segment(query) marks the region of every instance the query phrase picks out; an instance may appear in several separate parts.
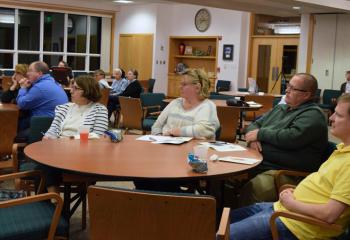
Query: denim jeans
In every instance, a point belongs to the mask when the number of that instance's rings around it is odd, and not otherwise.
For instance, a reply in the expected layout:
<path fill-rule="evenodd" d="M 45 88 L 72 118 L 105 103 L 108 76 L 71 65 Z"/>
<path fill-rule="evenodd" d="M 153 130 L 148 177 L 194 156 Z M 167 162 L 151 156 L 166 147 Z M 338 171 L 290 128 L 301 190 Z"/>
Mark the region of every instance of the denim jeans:
<path fill-rule="evenodd" d="M 272 239 L 272 236 L 270 228 L 269 220 L 274 211 L 273 207 L 273 203 L 258 203 L 247 207 L 236 209 L 231 212 L 230 239 L 231 240 L 259 240 Z M 279 218 L 276 221 L 280 239 L 289 240 L 298 240 L 288 229 L 281 221 Z"/>

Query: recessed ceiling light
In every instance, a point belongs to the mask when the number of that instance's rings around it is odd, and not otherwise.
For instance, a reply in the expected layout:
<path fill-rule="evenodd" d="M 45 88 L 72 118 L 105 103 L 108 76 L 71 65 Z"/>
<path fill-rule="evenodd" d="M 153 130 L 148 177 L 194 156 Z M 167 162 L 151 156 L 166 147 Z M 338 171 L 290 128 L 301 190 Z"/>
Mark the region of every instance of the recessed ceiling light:
<path fill-rule="evenodd" d="M 133 1 L 127 0 L 116 0 L 112 2 L 119 3 L 125 3 L 125 4 L 129 3 L 133 3 Z"/>
<path fill-rule="evenodd" d="M 300 10 L 300 7 L 298 6 L 293 6 L 292 8 L 295 10 Z"/>

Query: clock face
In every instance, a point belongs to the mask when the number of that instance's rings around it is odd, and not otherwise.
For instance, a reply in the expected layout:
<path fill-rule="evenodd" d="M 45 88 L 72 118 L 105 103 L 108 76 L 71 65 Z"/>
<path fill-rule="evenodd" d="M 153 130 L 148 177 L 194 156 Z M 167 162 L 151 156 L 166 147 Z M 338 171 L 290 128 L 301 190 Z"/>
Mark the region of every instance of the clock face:
<path fill-rule="evenodd" d="M 203 32 L 207 30 L 209 28 L 210 24 L 211 18 L 210 14 L 208 10 L 203 8 L 203 9 L 198 10 L 195 17 L 195 25 L 198 31 Z"/>

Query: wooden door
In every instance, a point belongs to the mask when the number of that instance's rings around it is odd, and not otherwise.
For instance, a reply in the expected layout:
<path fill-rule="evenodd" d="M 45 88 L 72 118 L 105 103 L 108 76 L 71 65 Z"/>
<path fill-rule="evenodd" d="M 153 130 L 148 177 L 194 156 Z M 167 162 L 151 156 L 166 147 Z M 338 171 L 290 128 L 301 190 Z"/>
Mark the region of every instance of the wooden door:
<path fill-rule="evenodd" d="M 137 70 L 139 74 L 138 79 L 143 80 L 148 79 L 152 77 L 153 48 L 153 34 L 120 34 L 119 45 L 119 66 L 126 71 L 129 69 L 133 68 Z"/>
<path fill-rule="evenodd" d="M 250 76 L 256 80 L 260 91 L 277 94 L 281 93 L 281 89 L 282 79 L 288 81 L 293 74 L 297 72 L 296 68 L 297 66 L 297 54 L 299 42 L 299 37 L 253 37 L 252 52 L 252 58 L 250 72 Z"/>

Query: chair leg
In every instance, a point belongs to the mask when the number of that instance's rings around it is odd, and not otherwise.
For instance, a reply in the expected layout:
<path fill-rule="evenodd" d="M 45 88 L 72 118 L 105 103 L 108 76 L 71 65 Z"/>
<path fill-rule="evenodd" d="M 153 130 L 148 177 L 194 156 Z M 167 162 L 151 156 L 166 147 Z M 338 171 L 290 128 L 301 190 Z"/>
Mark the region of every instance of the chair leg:
<path fill-rule="evenodd" d="M 82 202 L 82 230 L 85 230 L 86 229 L 86 225 L 87 219 L 86 220 L 87 208 L 87 199 L 86 197 L 87 191 L 86 191 L 88 183 L 87 185 L 85 182 L 84 186 L 85 185 L 82 190 L 81 194 Z"/>

